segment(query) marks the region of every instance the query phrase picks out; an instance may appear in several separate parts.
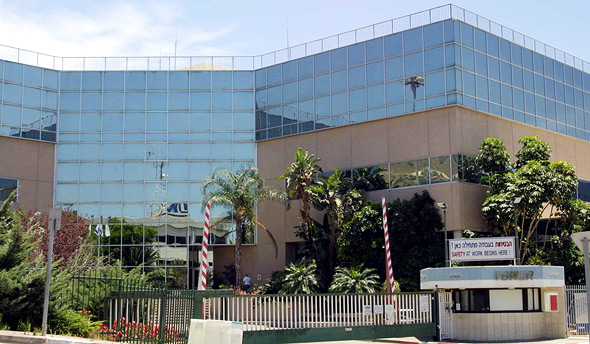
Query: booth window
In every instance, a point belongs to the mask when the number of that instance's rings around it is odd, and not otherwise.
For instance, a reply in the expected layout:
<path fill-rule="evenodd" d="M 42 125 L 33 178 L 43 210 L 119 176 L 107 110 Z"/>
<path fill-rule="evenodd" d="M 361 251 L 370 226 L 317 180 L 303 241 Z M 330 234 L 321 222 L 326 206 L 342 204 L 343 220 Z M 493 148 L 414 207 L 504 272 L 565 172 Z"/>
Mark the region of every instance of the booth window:
<path fill-rule="evenodd" d="M 18 186 L 18 180 L 14 179 L 0 178 L 0 203 L 5 201 L 8 197 Z"/>
<path fill-rule="evenodd" d="M 540 300 L 540 289 L 536 288 L 526 288 L 524 289 L 477 289 L 457 290 L 453 292 L 454 310 L 457 312 L 479 313 L 486 312 L 532 312 L 541 311 Z"/>

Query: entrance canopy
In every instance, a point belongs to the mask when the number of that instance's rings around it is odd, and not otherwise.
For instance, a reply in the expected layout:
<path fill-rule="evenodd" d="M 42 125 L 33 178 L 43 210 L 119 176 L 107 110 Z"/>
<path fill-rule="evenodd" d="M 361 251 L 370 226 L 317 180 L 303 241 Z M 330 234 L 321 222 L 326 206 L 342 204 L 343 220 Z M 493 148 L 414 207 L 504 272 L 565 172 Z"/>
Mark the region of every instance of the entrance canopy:
<path fill-rule="evenodd" d="M 564 274 L 564 268 L 560 266 L 505 266 L 480 266 L 458 267 L 432 268 L 422 269 L 420 272 L 420 285 L 422 290 L 435 289 L 492 288 L 518 288 L 553 287 L 565 287 Z"/>

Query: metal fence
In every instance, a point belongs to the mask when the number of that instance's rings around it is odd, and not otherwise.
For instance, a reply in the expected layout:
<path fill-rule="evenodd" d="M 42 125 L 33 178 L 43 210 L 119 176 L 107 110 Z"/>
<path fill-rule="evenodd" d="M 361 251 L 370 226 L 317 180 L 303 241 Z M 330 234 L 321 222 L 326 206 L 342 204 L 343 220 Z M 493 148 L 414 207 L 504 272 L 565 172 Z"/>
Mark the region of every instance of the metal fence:
<path fill-rule="evenodd" d="M 253 70 L 300 58 L 384 36 L 421 26 L 453 18 L 466 23 L 571 66 L 584 71 L 590 73 L 590 63 L 575 57 L 562 51 L 465 9 L 449 4 L 335 35 L 257 56 L 217 57 L 200 57 L 180 56 L 158 57 L 60 57 L 7 46 L 0 44 L 0 59 L 58 70 L 81 71 L 131 70 Z"/>
<path fill-rule="evenodd" d="M 589 330 L 586 297 L 586 289 L 585 285 L 568 285 L 566 288 L 566 295 L 567 317 L 568 331 L 569 335 L 585 335 L 589 334 Z"/>
<path fill-rule="evenodd" d="M 205 318 L 209 319 L 240 322 L 244 324 L 244 331 L 262 331 L 366 326 L 433 323 L 433 303 L 434 297 L 432 293 L 398 293 L 396 294 L 328 294 L 306 295 L 249 295 L 213 297 L 206 299 Z"/>

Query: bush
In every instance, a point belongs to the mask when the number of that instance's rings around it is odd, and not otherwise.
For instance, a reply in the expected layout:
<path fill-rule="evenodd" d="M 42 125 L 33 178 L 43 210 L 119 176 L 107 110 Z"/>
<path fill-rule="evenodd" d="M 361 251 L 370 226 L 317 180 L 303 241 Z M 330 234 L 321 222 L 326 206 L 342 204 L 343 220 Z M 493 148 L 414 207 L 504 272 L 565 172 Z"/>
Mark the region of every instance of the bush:
<path fill-rule="evenodd" d="M 100 321 L 92 321 L 90 312 L 86 311 L 75 311 L 70 309 L 66 309 L 58 313 L 54 314 L 50 317 L 50 328 L 52 333 L 57 334 L 64 334 L 82 337 L 88 337 L 92 334 L 96 333 L 100 328 Z"/>

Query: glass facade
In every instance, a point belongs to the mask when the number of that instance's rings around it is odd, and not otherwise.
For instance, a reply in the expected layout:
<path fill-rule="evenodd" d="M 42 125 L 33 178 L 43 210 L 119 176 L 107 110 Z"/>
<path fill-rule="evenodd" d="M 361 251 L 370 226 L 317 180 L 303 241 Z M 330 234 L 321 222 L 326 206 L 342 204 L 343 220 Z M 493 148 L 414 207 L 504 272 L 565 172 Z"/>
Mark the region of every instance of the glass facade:
<path fill-rule="evenodd" d="M 256 139 L 261 140 L 355 123 L 456 104 L 585 140 L 590 140 L 590 74 L 462 22 L 447 20 L 409 30 L 262 69 L 256 71 Z"/>
<path fill-rule="evenodd" d="M 5 61 L 0 60 L 0 135 L 53 142 L 56 142 L 56 130 L 58 103 L 58 72 L 56 71 Z"/>
<path fill-rule="evenodd" d="M 71 208 L 97 225 L 106 223 L 117 230 L 101 243 L 103 253 L 120 257 L 124 265 L 133 266 L 141 264 L 150 253 L 145 251 L 156 249 L 159 255 L 158 263 L 177 273 L 179 268 L 197 266 L 197 246 L 202 240 L 201 186 L 203 181 L 217 168 L 236 170 L 244 165 L 255 165 L 253 93 L 253 72 L 233 71 L 182 71 L 160 72 L 133 71 L 129 72 L 61 72 L 60 109 L 55 198 L 57 206 Z M 234 239 L 227 225 L 212 230 L 212 244 L 232 244 Z M 216 208 L 212 214 L 213 218 L 227 215 L 225 210 Z M 255 242 L 251 235 L 249 243 Z"/>
<path fill-rule="evenodd" d="M 375 25 L 371 39 L 334 48 L 280 63 L 263 64 L 265 68 L 257 68 L 239 58 L 229 58 L 231 68 L 214 64 L 225 58 L 188 58 L 183 70 L 159 71 L 160 64 L 133 58 L 89 59 L 83 66 L 96 66 L 104 71 L 69 71 L 64 60 L 55 60 L 61 67 L 55 70 L 0 60 L 0 135 L 52 142 L 57 144 L 55 199 L 56 206 L 70 208 L 91 221 L 93 226 L 109 224 L 112 235 L 100 243 L 100 251 L 120 259 L 126 267 L 138 266 L 156 256 L 155 264 L 172 274 L 184 274 L 191 285 L 202 233 L 201 182 L 217 168 L 236 170 L 244 165 L 255 165 L 256 141 L 264 140 L 453 105 L 459 105 L 585 140 L 590 140 L 590 75 L 583 71 L 459 20 L 451 20 L 451 11 L 437 22 L 394 32 L 395 21 L 388 32 L 375 39 Z M 380 190 L 458 181 L 479 182 L 470 157 L 453 154 L 344 170 L 344 175 L 368 190 Z M 212 232 L 213 244 L 233 244 L 230 226 L 222 225 Z M 2 198 L 18 181 L 0 179 Z M 583 199 L 589 198 L 587 182 L 580 181 L 579 195 Z M 215 209 L 213 216 L 218 218 L 227 214 L 223 209 Z M 108 65 L 116 62 L 122 70 L 109 70 Z M 247 243 L 256 243 L 253 232 L 247 239 Z"/>

